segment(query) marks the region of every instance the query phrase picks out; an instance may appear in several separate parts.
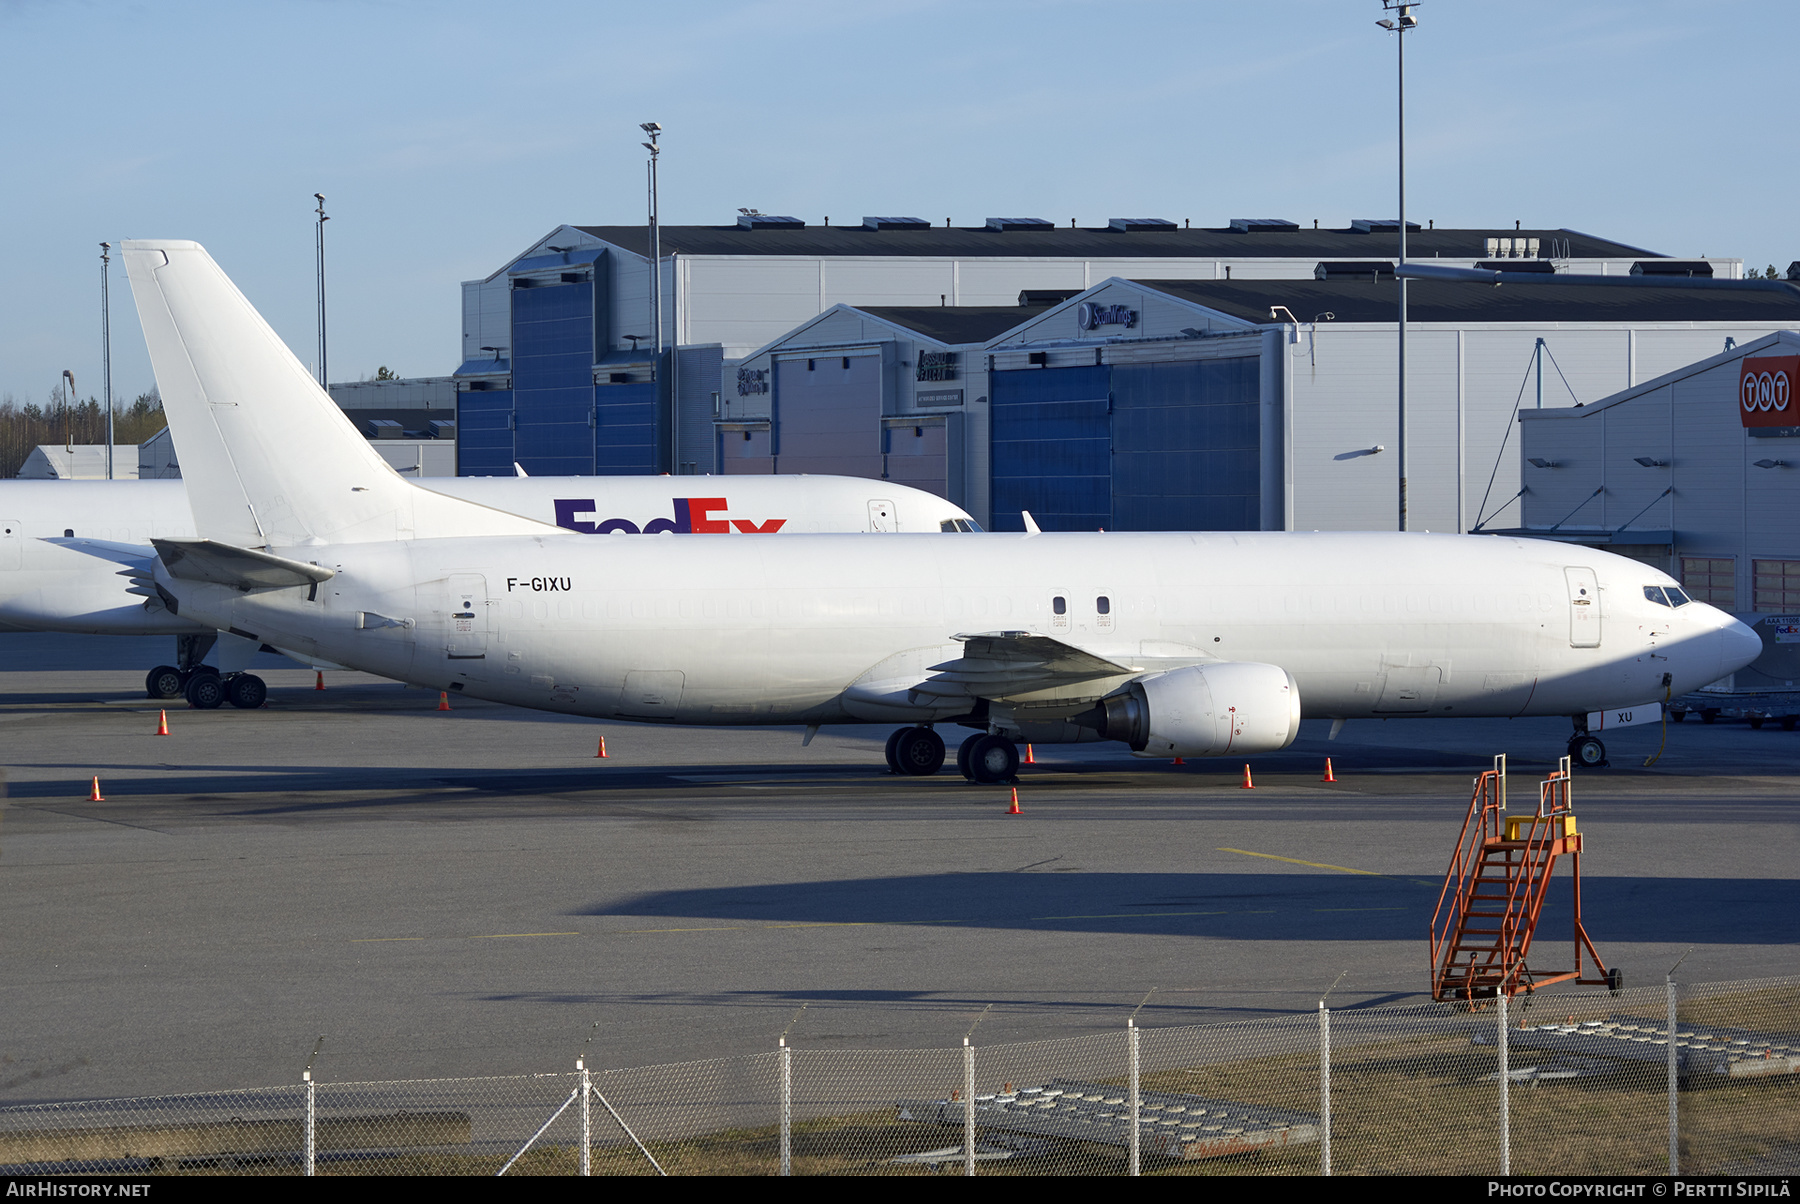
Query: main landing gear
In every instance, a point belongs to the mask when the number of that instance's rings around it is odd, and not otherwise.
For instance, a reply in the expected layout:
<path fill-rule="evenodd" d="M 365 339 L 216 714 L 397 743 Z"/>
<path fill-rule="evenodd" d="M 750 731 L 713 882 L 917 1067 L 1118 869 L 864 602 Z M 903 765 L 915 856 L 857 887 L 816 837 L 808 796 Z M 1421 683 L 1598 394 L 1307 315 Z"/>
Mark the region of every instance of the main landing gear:
<path fill-rule="evenodd" d="M 223 678 L 213 665 L 201 665 L 187 671 L 164 665 L 151 669 L 146 679 L 146 695 L 153 700 L 170 700 L 184 697 L 191 706 L 200 709 L 214 709 L 227 702 L 240 709 L 255 709 L 262 706 L 267 697 L 266 683 L 254 674 L 239 672 Z"/>
<path fill-rule="evenodd" d="M 962 741 L 956 755 L 956 767 L 969 781 L 985 784 L 1009 783 L 1015 781 L 1020 758 L 1017 746 L 1010 738 L 986 733 L 977 733 Z M 945 746 L 941 737 L 929 726 L 898 728 L 888 737 L 885 753 L 890 772 L 912 776 L 929 776 L 939 772 L 945 760 Z"/>

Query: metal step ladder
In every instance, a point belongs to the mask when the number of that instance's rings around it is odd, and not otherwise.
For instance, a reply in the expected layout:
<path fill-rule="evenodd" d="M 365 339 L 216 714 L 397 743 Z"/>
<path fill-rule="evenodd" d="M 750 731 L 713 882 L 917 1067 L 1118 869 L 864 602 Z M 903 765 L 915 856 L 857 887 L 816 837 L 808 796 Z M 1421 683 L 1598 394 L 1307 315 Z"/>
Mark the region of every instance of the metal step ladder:
<path fill-rule="evenodd" d="M 1429 935 L 1433 999 L 1468 1001 L 1529 992 L 1549 984 L 1567 981 L 1620 989 L 1620 971 L 1606 969 L 1582 923 L 1580 863 L 1582 845 L 1571 803 L 1570 757 L 1562 758 L 1556 771 L 1541 783 L 1535 814 L 1506 815 L 1506 757 L 1496 756 L 1493 769 L 1476 778 L 1469 810 L 1447 871 Z M 1569 856 L 1573 874 L 1574 916 L 1574 969 L 1566 971 L 1533 971 L 1526 962 L 1558 858 Z M 1586 957 L 1596 966 L 1593 977 L 1586 976 Z"/>

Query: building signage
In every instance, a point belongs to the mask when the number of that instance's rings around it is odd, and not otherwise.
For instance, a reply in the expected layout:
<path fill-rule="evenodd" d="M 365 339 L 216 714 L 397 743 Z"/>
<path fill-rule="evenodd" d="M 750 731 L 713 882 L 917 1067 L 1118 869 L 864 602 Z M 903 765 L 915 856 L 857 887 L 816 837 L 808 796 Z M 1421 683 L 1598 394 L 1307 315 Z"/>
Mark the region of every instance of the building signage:
<path fill-rule="evenodd" d="M 1090 331 L 1105 325 L 1121 325 L 1127 328 L 1135 326 L 1138 316 L 1138 312 L 1124 305 L 1100 305 L 1084 301 L 1077 308 L 1078 325 L 1082 331 Z"/>
<path fill-rule="evenodd" d="M 739 368 L 737 375 L 737 392 L 739 396 L 749 396 L 769 393 L 768 376 L 768 369 Z"/>
<path fill-rule="evenodd" d="M 1800 356 L 1782 357 L 1748 357 L 1742 360 L 1738 394 L 1740 419 L 1744 428 L 1800 426 L 1800 408 L 1794 395 L 1795 383 L 1800 380 Z"/>
<path fill-rule="evenodd" d="M 953 381 L 957 379 L 958 352 L 920 352 L 916 370 L 916 380 L 920 382 L 934 382 Z"/>
<path fill-rule="evenodd" d="M 914 401 L 916 406 L 959 406 L 963 404 L 963 391 L 959 389 L 936 391 L 918 391 L 915 395 Z"/>

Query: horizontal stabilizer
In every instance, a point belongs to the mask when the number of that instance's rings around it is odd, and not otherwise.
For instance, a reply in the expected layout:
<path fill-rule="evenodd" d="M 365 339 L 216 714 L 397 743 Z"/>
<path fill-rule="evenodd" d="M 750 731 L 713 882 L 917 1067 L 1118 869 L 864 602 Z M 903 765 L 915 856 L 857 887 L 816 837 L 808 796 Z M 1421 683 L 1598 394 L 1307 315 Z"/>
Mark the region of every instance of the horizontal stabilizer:
<path fill-rule="evenodd" d="M 333 570 L 267 553 L 210 540 L 171 539 L 160 538 L 151 540 L 169 574 L 180 579 L 225 585 L 244 590 L 284 588 L 320 583 L 336 576 Z"/>

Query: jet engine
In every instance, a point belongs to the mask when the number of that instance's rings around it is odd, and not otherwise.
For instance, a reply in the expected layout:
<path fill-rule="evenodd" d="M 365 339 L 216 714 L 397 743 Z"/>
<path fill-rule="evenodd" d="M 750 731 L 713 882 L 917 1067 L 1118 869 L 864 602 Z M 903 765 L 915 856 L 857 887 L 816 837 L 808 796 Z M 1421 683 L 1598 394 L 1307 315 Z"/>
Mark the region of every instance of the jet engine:
<path fill-rule="evenodd" d="M 1090 720 L 1103 738 L 1125 742 L 1136 754 L 1159 757 L 1251 754 L 1278 751 L 1292 743 L 1299 731 L 1301 706 L 1297 684 L 1287 671 L 1275 665 L 1256 663 L 1222 663 L 1187 667 L 1136 679 L 1121 692 L 1106 698 L 1081 721 Z"/>

